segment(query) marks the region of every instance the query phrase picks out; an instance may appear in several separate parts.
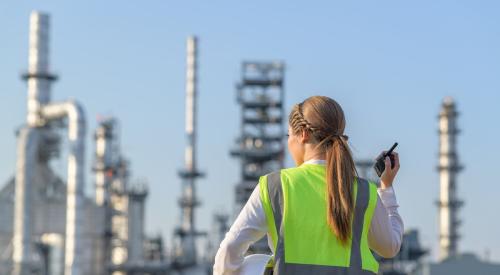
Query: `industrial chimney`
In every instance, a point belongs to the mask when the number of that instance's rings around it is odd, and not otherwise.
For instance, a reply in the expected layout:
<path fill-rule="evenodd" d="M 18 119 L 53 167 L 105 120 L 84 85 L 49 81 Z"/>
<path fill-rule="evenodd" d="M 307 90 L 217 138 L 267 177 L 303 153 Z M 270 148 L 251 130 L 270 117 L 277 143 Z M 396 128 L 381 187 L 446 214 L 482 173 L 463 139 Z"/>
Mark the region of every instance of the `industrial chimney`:
<path fill-rule="evenodd" d="M 458 218 L 458 209 L 462 206 L 463 202 L 457 198 L 457 184 L 456 180 L 458 172 L 463 168 L 459 163 L 456 147 L 456 138 L 459 132 L 457 125 L 457 118 L 458 114 L 454 100 L 450 97 L 446 97 L 443 102 L 439 117 L 439 163 L 438 167 L 440 179 L 440 198 L 438 202 L 439 212 L 439 243 L 440 247 L 439 254 L 439 259 L 444 260 L 447 258 L 456 256 L 458 252 L 458 247 L 457 243 L 459 238 L 458 229 L 460 222 Z"/>
<path fill-rule="evenodd" d="M 176 242 L 174 245 L 174 259 L 175 265 L 181 269 L 195 265 L 197 256 L 195 238 L 204 234 L 197 231 L 195 225 L 195 209 L 200 203 L 196 196 L 196 187 L 195 183 L 196 179 L 204 175 L 197 169 L 196 156 L 196 147 L 197 129 L 196 116 L 197 82 L 197 45 L 198 40 L 195 36 L 187 38 L 187 60 L 186 83 L 186 122 L 185 129 L 187 138 L 187 142 L 185 150 L 185 167 L 181 170 L 179 174 L 183 181 L 182 188 L 182 195 L 178 202 L 181 209 L 181 224 L 176 231 Z"/>
<path fill-rule="evenodd" d="M 40 150 L 45 149 L 47 136 L 54 135 L 54 131 L 50 128 L 51 123 L 67 119 L 69 148 L 67 170 L 67 195 L 65 241 L 65 275 L 76 275 L 81 274 L 84 267 L 82 260 L 84 213 L 84 167 L 86 123 L 84 112 L 82 106 L 74 101 L 55 103 L 51 102 L 51 82 L 57 78 L 49 72 L 49 15 L 34 11 L 30 16 L 29 65 L 28 72 L 21 76 L 28 82 L 28 104 L 27 125 L 20 129 L 18 139 L 15 183 L 16 185 L 14 223 L 13 250 L 14 274 L 23 275 L 30 273 L 32 254 L 31 248 L 33 244 L 32 235 L 32 196 L 35 178 L 35 168 L 40 155 Z"/>

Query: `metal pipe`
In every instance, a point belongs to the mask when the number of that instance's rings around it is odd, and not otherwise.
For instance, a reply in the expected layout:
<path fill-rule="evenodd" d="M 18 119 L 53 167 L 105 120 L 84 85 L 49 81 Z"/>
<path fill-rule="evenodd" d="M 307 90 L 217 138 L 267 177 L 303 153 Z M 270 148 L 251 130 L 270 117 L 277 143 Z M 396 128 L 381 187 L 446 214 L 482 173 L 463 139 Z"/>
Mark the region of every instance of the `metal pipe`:
<path fill-rule="evenodd" d="M 63 275 L 63 267 L 62 262 L 63 264 L 64 250 L 64 239 L 62 235 L 54 233 L 47 233 L 41 236 L 41 242 L 48 246 L 48 265 L 46 268 L 49 272 L 46 274 L 55 275 Z"/>
<path fill-rule="evenodd" d="M 195 157 L 196 147 L 196 115 L 197 77 L 197 38 L 193 36 L 188 38 L 187 43 L 187 60 L 186 83 L 186 123 L 185 128 L 188 139 L 188 143 L 185 150 L 185 167 L 187 171 L 196 171 L 196 161 Z"/>
<path fill-rule="evenodd" d="M 13 254 L 14 270 L 13 274 L 18 275 L 24 275 L 29 273 L 32 240 L 31 236 L 32 220 L 31 214 L 32 210 L 32 194 L 34 175 L 34 169 L 38 151 L 40 134 L 38 129 L 27 127 L 20 130 L 18 138 L 16 172 L 15 183 L 16 187 L 15 192 L 14 234 L 13 239 Z"/>
<path fill-rule="evenodd" d="M 448 97 L 444 101 L 439 116 L 439 165 L 438 167 L 440 175 L 440 198 L 438 204 L 439 208 L 440 230 L 439 240 L 440 246 L 439 255 L 439 259 L 443 260 L 449 257 L 457 256 L 458 250 L 457 244 L 459 239 L 458 230 L 459 221 L 458 216 L 458 208 L 462 205 L 462 201 L 457 198 L 456 181 L 457 174 L 463 168 L 459 163 L 456 147 L 456 138 L 459 132 L 456 121 L 458 114 L 453 99 Z"/>
<path fill-rule="evenodd" d="M 82 254 L 83 235 L 82 233 L 84 225 L 83 221 L 84 193 L 84 159 L 86 124 L 83 108 L 77 102 L 69 101 L 67 102 L 50 104 L 44 106 L 41 110 L 42 117 L 46 120 L 55 120 L 67 117 L 69 126 L 68 133 L 70 148 L 68 159 L 67 199 L 65 241 L 66 245 L 65 250 L 65 275 L 81 275 L 83 267 L 82 257 L 77 257 Z"/>
<path fill-rule="evenodd" d="M 39 126 L 41 123 L 39 113 L 41 107 L 45 104 L 49 103 L 51 96 L 50 92 L 51 84 L 57 77 L 49 72 L 49 37 L 50 17 L 46 14 L 35 11 L 31 13 L 30 20 L 29 47 L 29 61 L 28 72 L 22 75 L 23 79 L 27 80 L 28 89 L 27 114 L 27 125 L 34 127 Z"/>

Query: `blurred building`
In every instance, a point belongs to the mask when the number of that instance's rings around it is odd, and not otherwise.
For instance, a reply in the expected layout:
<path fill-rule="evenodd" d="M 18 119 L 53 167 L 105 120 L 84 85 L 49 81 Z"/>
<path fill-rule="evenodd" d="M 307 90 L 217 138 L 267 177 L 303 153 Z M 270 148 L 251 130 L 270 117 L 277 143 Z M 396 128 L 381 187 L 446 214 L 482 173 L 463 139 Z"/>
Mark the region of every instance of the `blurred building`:
<path fill-rule="evenodd" d="M 446 258 L 446 259 L 436 263 L 428 263 L 417 266 L 416 270 L 411 273 L 411 275 L 468 275 L 472 274 L 485 275 L 495 275 L 500 274 L 500 263 L 493 263 L 481 260 L 475 255 L 471 253 L 464 253 L 453 257 Z"/>
<path fill-rule="evenodd" d="M 32 12 L 30 20 L 29 59 L 29 70 L 22 76 L 28 85 L 27 120 L 16 133 L 18 142 L 17 149 L 16 172 L 0 190 L 0 274 L 27 275 L 35 274 L 48 275 L 155 274 L 142 271 L 163 262 L 162 240 L 147 239 L 145 243 L 144 222 L 145 202 L 148 192 L 146 183 L 130 184 L 129 179 L 130 171 L 129 162 L 124 158 L 119 145 L 120 140 L 117 119 L 102 119 L 95 133 L 95 155 L 93 168 L 96 190 L 94 199 L 85 195 L 85 161 L 87 125 L 83 106 L 76 101 L 52 102 L 51 85 L 58 78 L 49 70 L 49 41 L 50 19 L 47 14 Z M 53 166 L 54 160 L 59 159 L 62 152 L 67 153 L 67 170 L 65 180 Z"/>
<path fill-rule="evenodd" d="M 440 194 L 437 204 L 439 212 L 439 262 L 424 261 L 422 257 L 427 253 L 426 249 L 421 248 L 418 239 L 418 231 L 414 230 L 405 233 L 400 253 L 393 259 L 380 259 L 381 266 L 380 273 L 386 275 L 399 274 L 422 275 L 463 275 L 476 274 L 487 275 L 500 274 L 500 263 L 494 263 L 482 260 L 472 253 L 461 253 L 458 248 L 460 236 L 457 229 L 461 223 L 457 212 L 464 202 L 457 197 L 458 181 L 458 174 L 463 168 L 459 161 L 458 154 L 457 137 L 460 132 L 457 119 L 459 114 L 454 99 L 447 96 L 443 101 L 438 117 L 439 125 L 439 162 L 438 169 L 440 181 Z"/>
<path fill-rule="evenodd" d="M 458 216 L 458 211 L 463 205 L 463 201 L 459 199 L 457 194 L 458 184 L 458 174 L 463 168 L 459 161 L 458 154 L 457 137 L 460 132 L 457 119 L 459 114 L 457 110 L 456 104 L 453 98 L 447 97 L 443 101 L 438 117 L 439 123 L 439 163 L 438 168 L 440 180 L 440 195 L 437 204 L 439 211 L 439 261 L 435 263 L 425 263 L 416 267 L 411 275 L 445 275 L 452 274 L 457 275 L 476 274 L 487 275 L 500 274 L 500 264 L 480 260 L 477 256 L 471 253 L 461 253 L 459 250 L 459 242 L 460 236 L 458 229 L 461 222 Z"/>
<path fill-rule="evenodd" d="M 241 109 L 240 135 L 236 141 L 236 148 L 231 151 L 232 156 L 239 158 L 241 166 L 241 175 L 240 180 L 235 189 L 236 213 L 238 213 L 247 201 L 262 175 L 284 168 L 285 145 L 284 140 L 285 129 L 284 96 L 284 78 L 285 66 L 283 62 L 242 62 L 242 80 L 237 85 L 237 101 L 240 105 Z M 270 253 L 267 242 L 267 238 L 263 238 L 249 248 L 250 253 Z"/>

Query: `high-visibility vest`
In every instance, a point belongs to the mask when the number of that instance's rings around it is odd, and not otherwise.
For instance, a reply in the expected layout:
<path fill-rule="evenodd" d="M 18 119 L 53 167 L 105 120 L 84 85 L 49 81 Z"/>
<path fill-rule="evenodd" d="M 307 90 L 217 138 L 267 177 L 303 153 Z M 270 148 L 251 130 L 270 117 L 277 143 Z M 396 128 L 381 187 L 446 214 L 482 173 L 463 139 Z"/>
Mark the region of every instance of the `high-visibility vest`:
<path fill-rule="evenodd" d="M 304 164 L 295 168 L 285 169 L 261 177 L 259 181 L 260 195 L 275 253 L 274 258 L 274 275 L 312 274 L 316 275 L 329 274 L 373 274 L 378 272 L 379 265 L 370 250 L 368 244 L 368 234 L 378 197 L 376 185 L 361 178 L 354 179 L 354 192 L 355 205 L 352 218 L 351 233 L 346 245 L 342 245 L 330 228 L 327 223 L 326 169 L 324 165 L 316 164 Z"/>

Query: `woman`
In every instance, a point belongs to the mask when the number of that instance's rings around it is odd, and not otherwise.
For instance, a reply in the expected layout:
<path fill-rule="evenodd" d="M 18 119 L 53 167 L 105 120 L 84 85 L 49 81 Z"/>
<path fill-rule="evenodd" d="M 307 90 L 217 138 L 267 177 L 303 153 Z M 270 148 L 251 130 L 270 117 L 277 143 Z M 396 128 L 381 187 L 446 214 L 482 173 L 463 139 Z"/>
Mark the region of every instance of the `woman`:
<path fill-rule="evenodd" d="M 274 255 L 274 274 L 374 274 L 378 272 L 378 263 L 371 253 L 370 248 L 386 259 L 394 257 L 400 249 L 403 232 L 403 222 L 397 211 L 398 206 L 392 186 L 395 177 L 400 167 L 398 154 L 394 152 L 395 164 L 393 169 L 388 156 L 385 160 L 385 170 L 380 179 L 380 187 L 363 179 L 357 177 L 355 166 L 344 132 L 346 122 L 343 111 L 338 103 L 330 98 L 322 96 L 313 96 L 294 106 L 289 116 L 288 148 L 297 167 L 283 170 L 261 177 L 256 188 L 222 242 L 215 258 L 214 274 L 237 274 L 249 246 L 267 234 L 269 245 Z"/>

